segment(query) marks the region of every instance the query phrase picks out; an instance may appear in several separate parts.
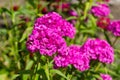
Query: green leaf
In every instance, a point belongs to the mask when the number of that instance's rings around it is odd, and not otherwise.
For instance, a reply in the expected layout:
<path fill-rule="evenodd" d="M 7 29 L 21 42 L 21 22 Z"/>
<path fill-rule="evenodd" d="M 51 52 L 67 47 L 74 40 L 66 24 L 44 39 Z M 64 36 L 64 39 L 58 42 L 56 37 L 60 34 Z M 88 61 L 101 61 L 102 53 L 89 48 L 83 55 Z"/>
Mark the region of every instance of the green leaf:
<path fill-rule="evenodd" d="M 95 29 L 97 28 L 96 25 L 96 19 L 94 17 L 94 15 L 93 17 L 90 13 L 89 16 L 90 20 L 89 21 L 91 22 L 92 26 L 91 27 Z"/>
<path fill-rule="evenodd" d="M 22 37 L 19 42 L 21 42 L 25 40 L 31 32 L 33 27 L 28 27 L 24 32 L 22 36 Z"/>
<path fill-rule="evenodd" d="M 16 74 L 12 76 L 11 80 L 15 80 L 19 75 L 20 74 Z"/>
<path fill-rule="evenodd" d="M 33 64 L 33 61 L 32 60 L 28 62 L 25 69 L 27 70 L 31 68 Z"/>
<path fill-rule="evenodd" d="M 61 71 L 53 69 L 54 70 L 50 70 L 50 73 L 55 73 L 63 77 L 68 80 L 69 80 Z"/>
<path fill-rule="evenodd" d="M 88 2 L 86 2 L 85 7 L 83 19 L 85 19 L 87 16 L 88 11 L 90 7 L 90 3 Z"/>
<path fill-rule="evenodd" d="M 2 35 L 7 34 L 7 30 L 6 29 L 2 29 L 1 27 L 0 31 L 0 35 Z"/>
<path fill-rule="evenodd" d="M 118 74 L 113 71 L 109 69 L 107 69 L 108 73 L 110 73 L 112 75 L 120 78 L 119 74 Z"/>
<path fill-rule="evenodd" d="M 33 8 L 37 8 L 36 7 L 34 0 L 28 0 L 29 4 L 32 5 Z"/>
<path fill-rule="evenodd" d="M 103 79 L 99 76 L 101 75 L 96 74 L 94 75 L 93 76 L 97 79 L 101 80 Z"/>
<path fill-rule="evenodd" d="M 120 53 L 120 50 L 118 49 L 114 49 L 114 51 Z"/>
<path fill-rule="evenodd" d="M 34 72 L 31 70 L 22 70 L 18 72 L 21 74 L 30 74 Z"/>
<path fill-rule="evenodd" d="M 36 15 L 40 17 L 44 15 L 42 14 L 41 15 L 40 13 Z"/>
<path fill-rule="evenodd" d="M 72 16 L 65 19 L 69 21 L 70 20 L 77 19 L 77 17 L 76 16 Z"/>
<path fill-rule="evenodd" d="M 48 64 L 47 63 L 44 67 L 46 75 L 48 80 L 50 80 L 50 76 Z"/>
<path fill-rule="evenodd" d="M 24 74 L 22 78 L 22 80 L 29 80 L 27 79 L 31 76 L 30 75 L 26 74 Z"/>
<path fill-rule="evenodd" d="M 6 69 L 1 69 L 0 71 L 0 75 L 3 74 L 8 73 Z"/>
<path fill-rule="evenodd" d="M 1 74 L 0 76 L 0 80 L 8 80 L 7 74 Z"/>
<path fill-rule="evenodd" d="M 12 15 L 12 12 L 6 8 L 1 8 L 0 11 L 0 13 L 2 13 L 6 12 L 11 15 Z"/>
<path fill-rule="evenodd" d="M 38 75 L 39 73 L 40 79 L 41 80 L 47 80 L 46 73 L 45 75 L 45 70 L 41 68 L 41 70 L 40 68 L 37 72 Z"/>
<path fill-rule="evenodd" d="M 38 74 L 37 73 L 34 80 L 40 80 L 39 77 L 40 79 L 40 75 Z"/>
<path fill-rule="evenodd" d="M 82 33 L 85 33 L 93 35 L 95 32 L 94 30 L 90 29 L 87 30 L 86 28 L 85 30 L 81 30 Z"/>

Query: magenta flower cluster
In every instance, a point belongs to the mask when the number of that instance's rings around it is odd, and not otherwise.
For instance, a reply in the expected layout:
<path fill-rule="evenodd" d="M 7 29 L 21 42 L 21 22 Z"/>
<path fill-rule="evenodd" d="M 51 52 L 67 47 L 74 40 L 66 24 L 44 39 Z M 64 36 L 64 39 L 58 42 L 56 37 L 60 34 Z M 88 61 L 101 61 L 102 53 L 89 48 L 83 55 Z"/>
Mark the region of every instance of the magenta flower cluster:
<path fill-rule="evenodd" d="M 53 12 L 46 14 L 43 16 L 39 18 L 37 18 L 36 22 L 35 20 L 34 28 L 31 35 L 29 37 L 26 44 L 27 45 L 27 49 L 31 52 L 33 53 L 39 51 L 40 53 L 41 54 L 51 56 L 55 53 L 61 48 L 64 46 L 66 46 L 66 43 L 63 37 L 67 36 L 71 38 L 74 38 L 75 32 L 76 32 L 75 29 L 72 24 L 71 24 L 61 17 L 58 13 L 54 12 Z"/>
<path fill-rule="evenodd" d="M 108 28 L 109 28 L 110 31 L 116 36 L 120 36 L 120 20 L 113 20 L 115 21 L 111 21 L 111 22 Z"/>
<path fill-rule="evenodd" d="M 72 65 L 79 70 L 82 71 L 89 69 L 90 65 L 89 66 L 90 60 L 98 60 L 103 63 L 112 63 L 114 60 L 114 53 L 113 48 L 104 40 L 96 39 L 92 40 L 94 39 L 88 39 L 81 47 L 77 45 L 72 45 L 68 47 L 67 46 L 65 50 L 65 47 L 64 50 L 60 51 L 58 55 L 54 58 L 54 63 L 56 68 L 59 67 L 66 67 L 71 64 Z"/>
<path fill-rule="evenodd" d="M 112 63 L 114 60 L 114 53 L 113 48 L 106 42 L 108 41 L 98 39 L 92 40 L 93 39 L 88 39 L 83 46 L 83 47 L 85 50 L 85 52 L 86 50 L 91 59 L 96 60 L 98 59 L 100 62 L 107 63 Z"/>
<path fill-rule="evenodd" d="M 51 56 L 56 53 L 57 53 L 54 58 L 54 67 L 56 68 L 63 67 L 67 67 L 68 65 L 72 65 L 79 70 L 82 71 L 89 69 L 90 65 L 89 65 L 91 60 L 99 60 L 100 62 L 107 63 L 112 63 L 114 59 L 113 48 L 104 40 L 94 39 L 96 40 L 90 39 L 88 39 L 83 46 L 75 45 L 73 45 L 67 46 L 65 39 L 62 37 L 65 37 L 74 38 L 75 34 L 76 31 L 74 26 L 61 17 L 58 13 L 54 12 L 52 12 L 47 14 L 37 19 L 35 22 L 33 30 L 28 39 L 26 45 L 28 50 L 33 53 L 38 51 L 43 55 Z"/>
<path fill-rule="evenodd" d="M 90 65 L 89 67 L 89 61 L 90 61 L 88 56 L 87 55 L 84 50 L 83 51 L 79 45 L 72 45 L 68 47 L 67 46 L 66 50 L 62 51 L 64 52 L 60 51 L 62 52 L 58 54 L 54 59 L 54 63 L 56 68 L 62 67 L 66 67 L 71 64 L 72 65 L 79 70 L 82 71 L 89 69 Z M 66 55 L 63 55 L 64 54 Z"/>
<path fill-rule="evenodd" d="M 110 10 L 107 4 L 99 3 L 98 2 L 96 6 L 92 6 L 91 11 L 96 17 L 104 17 L 109 15 L 110 14 Z"/>
<path fill-rule="evenodd" d="M 99 18 L 97 24 L 98 26 L 102 28 L 110 31 L 116 36 L 120 36 L 120 20 L 118 20 L 110 21 L 110 18 L 107 16 L 110 14 L 110 10 L 108 5 L 106 4 L 101 3 L 97 3 L 97 6 L 92 6 L 91 11 L 95 16 Z"/>
<path fill-rule="evenodd" d="M 120 20 L 116 20 L 110 21 L 110 18 L 104 17 L 100 17 L 102 18 L 99 18 L 97 22 L 97 26 L 103 29 L 110 31 L 115 35 L 113 36 L 120 36 Z"/>
<path fill-rule="evenodd" d="M 116 20 L 110 21 L 110 18 L 102 17 L 98 20 L 97 25 L 102 28 L 112 32 L 114 35 L 115 36 L 120 36 L 120 20 Z"/>
<path fill-rule="evenodd" d="M 67 36 L 71 38 L 74 38 L 75 34 L 75 29 L 72 24 L 69 23 L 69 22 L 62 18 L 63 17 L 59 15 L 59 14 L 55 12 L 51 12 L 37 19 L 35 23 L 34 27 L 38 27 L 42 25 L 43 25 L 50 29 L 55 30 L 53 31 L 62 37 Z"/>
<path fill-rule="evenodd" d="M 106 74 L 100 74 L 100 75 L 102 79 L 103 80 L 112 80 L 112 77 L 110 75 Z"/>

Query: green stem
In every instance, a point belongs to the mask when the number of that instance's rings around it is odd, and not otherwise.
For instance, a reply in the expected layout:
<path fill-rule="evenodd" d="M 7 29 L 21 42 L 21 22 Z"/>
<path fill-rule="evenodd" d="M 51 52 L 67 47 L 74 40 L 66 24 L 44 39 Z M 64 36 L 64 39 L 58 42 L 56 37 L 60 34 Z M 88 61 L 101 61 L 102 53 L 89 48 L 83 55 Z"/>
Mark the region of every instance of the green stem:
<path fill-rule="evenodd" d="M 8 28 L 8 24 L 7 19 L 5 14 L 3 13 L 2 17 L 3 16 L 4 23 L 5 21 L 6 28 Z"/>
<path fill-rule="evenodd" d="M 36 64 L 36 66 L 34 74 L 34 80 L 35 80 L 37 72 L 38 66 L 38 64 Z"/>
<path fill-rule="evenodd" d="M 104 68 L 105 70 L 106 75 L 108 73 L 107 70 L 106 65 Z"/>
<path fill-rule="evenodd" d="M 106 40 L 110 43 L 108 44 L 112 45 L 110 39 L 107 34 L 105 30 L 104 29 L 104 33 Z"/>
<path fill-rule="evenodd" d="M 34 73 L 34 79 L 32 80 L 38 80 L 39 74 L 38 76 L 37 72 L 40 68 L 40 59 L 41 57 L 39 53 L 36 53 L 36 58 L 37 58 L 35 62 L 36 62 L 36 67 Z"/>
<path fill-rule="evenodd" d="M 119 37 L 116 37 L 112 45 L 113 47 L 117 41 Z"/>
<path fill-rule="evenodd" d="M 49 68 L 48 63 L 49 65 L 49 60 L 47 58 L 47 64 L 45 66 L 45 72 L 48 80 L 50 80 Z"/>
<path fill-rule="evenodd" d="M 99 67 L 100 69 L 101 64 L 100 62 L 95 69 L 95 72 L 98 71 Z"/>

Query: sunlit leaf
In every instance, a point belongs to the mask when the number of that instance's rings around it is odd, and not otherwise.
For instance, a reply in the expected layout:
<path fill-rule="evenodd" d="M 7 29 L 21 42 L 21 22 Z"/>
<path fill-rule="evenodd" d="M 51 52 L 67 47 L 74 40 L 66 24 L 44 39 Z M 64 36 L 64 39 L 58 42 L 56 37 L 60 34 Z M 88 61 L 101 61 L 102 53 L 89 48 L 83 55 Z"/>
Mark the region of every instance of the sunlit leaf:
<path fill-rule="evenodd" d="M 31 32 L 32 28 L 33 27 L 28 27 L 23 34 L 19 42 L 21 42 L 26 39 Z"/>
<path fill-rule="evenodd" d="M 68 80 L 69 80 L 61 71 L 56 69 L 57 70 L 53 69 L 49 71 L 52 73 L 55 73 L 63 77 Z"/>

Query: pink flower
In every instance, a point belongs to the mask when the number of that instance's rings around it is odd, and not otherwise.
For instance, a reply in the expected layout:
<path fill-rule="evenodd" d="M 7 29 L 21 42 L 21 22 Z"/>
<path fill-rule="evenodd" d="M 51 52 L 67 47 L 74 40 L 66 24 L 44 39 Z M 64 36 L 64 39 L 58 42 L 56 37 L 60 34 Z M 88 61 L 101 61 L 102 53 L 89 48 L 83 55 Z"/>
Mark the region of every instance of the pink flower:
<path fill-rule="evenodd" d="M 64 37 L 62 36 L 67 36 L 71 38 L 74 38 L 76 31 L 75 27 L 70 23 L 64 19 L 62 18 L 63 17 L 58 14 L 59 13 L 54 12 L 53 12 L 46 14 L 43 16 L 37 19 L 35 23 L 34 27 L 39 27 L 40 25 L 44 25 L 48 28 L 52 29 L 61 36 Z"/>
<path fill-rule="evenodd" d="M 68 47 L 66 47 L 66 51 L 61 52 L 63 51 L 60 52 L 62 53 L 58 53 L 58 54 L 54 59 L 55 66 L 59 68 L 60 67 L 66 67 L 71 64 L 72 65 L 76 68 L 81 71 L 85 71 L 85 70 L 89 69 L 89 58 L 85 52 L 85 51 L 82 50 L 80 46 L 76 45 L 72 45 Z M 64 54 L 66 55 L 63 55 Z"/>
<path fill-rule="evenodd" d="M 116 36 L 120 36 L 120 20 L 115 20 L 111 22 L 109 26 L 109 30 Z"/>
<path fill-rule="evenodd" d="M 61 37 L 61 36 L 54 32 L 54 30 L 50 29 L 45 26 L 42 25 L 38 27 L 35 27 L 33 31 L 32 32 L 32 33 L 28 39 L 27 44 L 27 49 L 31 52 L 35 52 L 39 51 L 40 53 L 41 54 L 51 56 L 59 50 L 57 49 L 63 48 L 61 47 L 66 46 L 66 42 L 65 42 L 64 38 Z"/>
<path fill-rule="evenodd" d="M 110 75 L 106 74 L 100 74 L 100 75 L 102 79 L 103 80 L 112 80 L 112 77 Z"/>
<path fill-rule="evenodd" d="M 107 30 L 109 26 L 110 22 L 110 18 L 106 17 L 100 17 L 97 22 L 97 26 L 99 27 Z"/>
<path fill-rule="evenodd" d="M 100 17 L 104 16 L 105 17 L 109 15 L 110 14 L 110 10 L 107 4 L 105 4 L 97 3 L 97 6 L 92 6 L 91 12 L 95 15 L 95 16 Z"/>
<path fill-rule="evenodd" d="M 70 58 L 69 57 L 70 64 L 71 64 L 76 68 L 81 71 L 83 71 L 88 70 L 90 66 L 89 65 L 89 61 L 90 61 L 88 56 L 87 55 L 84 50 L 83 51 L 79 45 L 72 45 L 69 47 L 69 51 L 68 51 Z"/>
<path fill-rule="evenodd" d="M 51 33 L 51 35 L 47 35 L 46 37 L 41 39 L 40 42 L 39 46 L 39 50 L 41 54 L 51 56 L 56 53 L 59 49 L 65 46 L 66 46 L 66 42 L 65 42 L 64 38 L 63 38 L 58 35 L 54 33 Z"/>
<path fill-rule="evenodd" d="M 113 48 L 106 42 L 108 41 L 98 39 L 92 40 L 93 39 L 88 39 L 84 44 L 82 47 L 83 47 L 83 50 L 84 48 L 86 52 L 90 57 L 90 58 L 94 60 L 98 59 L 100 62 L 107 63 L 112 63 L 114 60 L 114 53 Z"/>
<path fill-rule="evenodd" d="M 37 50 L 38 52 L 39 41 L 37 39 L 36 41 L 33 35 L 30 35 L 29 38 L 26 43 L 27 49 L 32 53 L 36 52 Z"/>
<path fill-rule="evenodd" d="M 45 15 L 37 19 L 35 22 L 33 30 L 26 43 L 27 49 L 31 52 L 33 53 L 38 51 L 41 53 L 39 54 L 51 56 L 57 52 L 58 52 L 62 49 L 64 49 L 61 47 L 65 47 L 67 46 L 65 41 L 63 37 L 66 36 L 71 37 L 69 38 L 74 38 L 75 33 L 75 29 L 72 24 L 71 24 L 64 19 L 62 19 L 62 17 L 57 13 L 54 12 L 46 14 Z"/>
<path fill-rule="evenodd" d="M 70 16 L 76 16 L 77 18 L 78 15 L 76 11 L 74 10 L 70 10 L 69 13 Z"/>
<path fill-rule="evenodd" d="M 65 67 L 67 67 L 70 63 L 69 62 L 69 58 L 68 60 L 67 56 L 64 56 L 58 55 L 54 57 L 54 68 Z"/>

